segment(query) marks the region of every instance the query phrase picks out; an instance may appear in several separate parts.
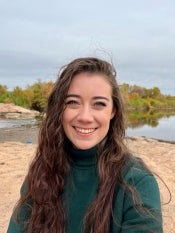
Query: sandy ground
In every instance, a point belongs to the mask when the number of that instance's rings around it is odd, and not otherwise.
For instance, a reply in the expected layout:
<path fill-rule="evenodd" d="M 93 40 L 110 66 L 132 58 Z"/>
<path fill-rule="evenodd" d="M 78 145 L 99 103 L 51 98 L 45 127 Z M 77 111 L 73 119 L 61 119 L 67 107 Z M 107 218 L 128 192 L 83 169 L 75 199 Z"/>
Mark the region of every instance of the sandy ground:
<path fill-rule="evenodd" d="M 14 129 L 4 130 L 0 129 L 0 182 L 1 186 L 0 191 L 0 233 L 6 232 L 9 220 L 14 206 L 16 202 L 19 197 L 19 190 L 21 185 L 23 181 L 28 168 L 28 166 L 34 154 L 36 149 L 37 135 L 37 129 Z M 163 142 L 159 142 L 155 140 L 143 138 L 128 138 L 127 143 L 132 152 L 138 156 L 140 156 L 152 170 L 162 178 L 165 184 L 161 180 L 158 176 L 157 179 L 161 192 L 162 208 L 163 212 L 164 228 L 164 233 L 174 233 L 175 231 L 175 171 L 175 144 L 172 144 Z M 169 201 L 170 195 L 165 183 L 168 187 L 171 193 L 172 199 L 170 203 L 166 204 Z"/>

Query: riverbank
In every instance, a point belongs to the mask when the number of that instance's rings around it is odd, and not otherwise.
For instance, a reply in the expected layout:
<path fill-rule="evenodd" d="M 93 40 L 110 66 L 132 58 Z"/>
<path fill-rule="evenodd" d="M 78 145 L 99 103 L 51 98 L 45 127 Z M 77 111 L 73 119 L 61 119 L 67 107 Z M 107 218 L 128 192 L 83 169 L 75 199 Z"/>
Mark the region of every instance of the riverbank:
<path fill-rule="evenodd" d="M 37 143 L 38 128 L 20 129 L 22 130 L 18 129 L 0 129 L 0 181 L 1 185 L 0 194 L 0 211 L 1 215 L 0 220 L 0 232 L 6 232 L 7 227 L 10 216 L 15 203 L 19 196 L 19 190 L 21 185 L 23 181 L 29 165 L 32 159 L 36 149 Z M 175 145 L 170 143 L 160 142 L 156 140 L 145 138 L 133 137 L 129 137 L 126 142 L 131 151 L 137 156 L 141 157 L 153 172 L 157 174 L 157 180 L 160 188 L 164 223 L 164 233 L 173 233 L 175 226 L 175 175 L 174 177 L 175 169 Z M 159 177 L 160 176 L 168 187 L 172 195 L 172 199 L 170 203 L 165 205 L 164 204 L 168 202 L 170 196 L 168 190 Z"/>
<path fill-rule="evenodd" d="M 25 126 L 21 127 L 7 128 L 0 128 L 0 142 L 13 141 L 11 142 L 17 141 L 15 142 L 30 143 L 28 142 L 35 144 L 37 143 L 38 134 L 39 130 L 38 126 L 29 126 L 31 127 Z"/>

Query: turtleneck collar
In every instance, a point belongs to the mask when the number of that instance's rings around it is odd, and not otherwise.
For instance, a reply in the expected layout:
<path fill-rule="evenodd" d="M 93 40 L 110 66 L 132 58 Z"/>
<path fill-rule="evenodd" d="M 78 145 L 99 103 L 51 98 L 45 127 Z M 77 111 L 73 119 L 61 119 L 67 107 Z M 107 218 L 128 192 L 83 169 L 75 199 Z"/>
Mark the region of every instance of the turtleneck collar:
<path fill-rule="evenodd" d="M 95 165 L 97 162 L 97 155 L 96 157 L 98 148 L 96 145 L 95 147 L 85 150 L 78 149 L 71 147 L 70 151 L 70 155 L 73 163 L 73 166 L 85 168 L 89 168 L 90 167 L 95 166 Z"/>

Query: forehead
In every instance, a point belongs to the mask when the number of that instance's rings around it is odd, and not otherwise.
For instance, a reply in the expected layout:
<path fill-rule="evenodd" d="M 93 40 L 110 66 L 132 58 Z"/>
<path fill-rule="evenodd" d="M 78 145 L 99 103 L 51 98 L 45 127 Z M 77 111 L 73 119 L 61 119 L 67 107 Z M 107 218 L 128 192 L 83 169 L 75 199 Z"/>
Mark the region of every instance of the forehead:
<path fill-rule="evenodd" d="M 72 80 L 69 87 L 68 93 L 73 92 L 83 92 L 94 93 L 110 95 L 112 94 L 112 89 L 108 80 L 107 81 L 107 77 L 101 74 L 91 73 L 82 73 L 75 75 Z"/>

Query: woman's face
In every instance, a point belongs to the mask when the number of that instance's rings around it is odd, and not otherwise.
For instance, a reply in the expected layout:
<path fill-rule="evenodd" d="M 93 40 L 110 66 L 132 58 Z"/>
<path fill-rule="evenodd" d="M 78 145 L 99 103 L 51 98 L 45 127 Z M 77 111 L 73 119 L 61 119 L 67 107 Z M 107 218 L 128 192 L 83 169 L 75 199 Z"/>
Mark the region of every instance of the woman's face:
<path fill-rule="evenodd" d="M 72 143 L 76 148 L 84 150 L 92 147 L 98 144 L 106 135 L 109 129 L 110 121 L 113 117 L 115 113 L 113 106 L 112 96 L 112 92 L 111 88 L 109 84 L 103 76 L 99 74 L 81 73 L 74 77 L 70 85 L 67 96 L 65 102 L 66 107 L 63 114 L 63 125 L 64 131 L 67 137 Z"/>

